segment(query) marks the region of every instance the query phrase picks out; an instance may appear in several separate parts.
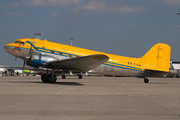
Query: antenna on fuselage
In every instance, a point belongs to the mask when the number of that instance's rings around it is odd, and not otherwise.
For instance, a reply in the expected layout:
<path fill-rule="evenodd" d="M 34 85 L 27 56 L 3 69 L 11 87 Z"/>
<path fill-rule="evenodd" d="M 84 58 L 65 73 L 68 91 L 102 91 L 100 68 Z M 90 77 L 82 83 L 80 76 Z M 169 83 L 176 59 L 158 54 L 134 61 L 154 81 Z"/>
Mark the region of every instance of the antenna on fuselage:
<path fill-rule="evenodd" d="M 38 33 L 34 33 L 34 35 L 37 35 L 37 39 L 41 39 L 42 38 L 38 36 L 44 34 L 42 33 L 36 32 Z"/>
<path fill-rule="evenodd" d="M 71 38 L 71 47 L 72 45 L 72 41 L 74 38 L 73 37 L 69 37 L 70 40 Z"/>

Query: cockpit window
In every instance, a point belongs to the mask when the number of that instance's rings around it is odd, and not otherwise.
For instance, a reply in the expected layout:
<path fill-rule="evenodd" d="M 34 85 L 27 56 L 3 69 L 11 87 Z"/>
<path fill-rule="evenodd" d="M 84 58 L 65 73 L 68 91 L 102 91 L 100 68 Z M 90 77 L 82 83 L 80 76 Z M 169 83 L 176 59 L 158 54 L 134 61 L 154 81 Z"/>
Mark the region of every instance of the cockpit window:
<path fill-rule="evenodd" d="M 18 44 L 22 43 L 19 41 L 15 41 L 15 43 L 20 43 Z"/>
<path fill-rule="evenodd" d="M 20 45 L 24 46 L 24 42 L 23 43 L 22 41 Z"/>

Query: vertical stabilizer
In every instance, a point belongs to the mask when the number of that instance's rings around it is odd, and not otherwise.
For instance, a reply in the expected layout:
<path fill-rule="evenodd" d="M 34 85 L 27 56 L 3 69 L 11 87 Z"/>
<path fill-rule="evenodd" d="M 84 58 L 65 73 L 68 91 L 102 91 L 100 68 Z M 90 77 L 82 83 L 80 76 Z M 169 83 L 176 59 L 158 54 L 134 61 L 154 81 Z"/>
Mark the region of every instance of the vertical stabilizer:
<path fill-rule="evenodd" d="M 152 66 L 148 68 L 148 67 L 144 69 L 149 69 L 153 68 L 151 67 L 156 68 L 156 70 L 165 71 L 165 72 L 169 72 L 170 58 L 171 47 L 169 45 L 162 43 L 157 43 L 159 44 L 155 44 L 141 59 L 143 60 L 141 61 L 150 66 Z"/>

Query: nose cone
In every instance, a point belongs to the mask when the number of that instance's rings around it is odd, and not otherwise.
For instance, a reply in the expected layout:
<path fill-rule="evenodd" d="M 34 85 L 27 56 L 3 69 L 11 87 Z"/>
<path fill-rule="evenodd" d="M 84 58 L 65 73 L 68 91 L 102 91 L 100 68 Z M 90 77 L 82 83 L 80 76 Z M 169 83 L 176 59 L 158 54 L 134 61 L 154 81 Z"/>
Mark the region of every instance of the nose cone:
<path fill-rule="evenodd" d="M 15 46 L 10 44 L 6 44 L 4 47 L 5 51 L 9 53 L 10 54 L 12 54 L 12 50 L 16 47 Z"/>
<path fill-rule="evenodd" d="M 10 44 L 6 44 L 4 47 L 4 49 L 7 53 L 11 54 L 11 52 L 10 52 L 14 47 L 15 46 L 10 46 Z"/>
<path fill-rule="evenodd" d="M 4 47 L 5 51 L 10 54 L 21 59 L 25 59 L 28 55 L 29 57 L 29 50 L 28 49 L 24 49 L 23 46 L 20 45 L 15 43 L 8 43 L 10 44 L 6 44 Z"/>
<path fill-rule="evenodd" d="M 14 56 L 18 56 L 19 52 L 21 52 L 21 48 L 15 44 L 13 43 L 8 43 L 10 44 L 6 44 L 4 47 L 5 51 L 10 54 Z"/>

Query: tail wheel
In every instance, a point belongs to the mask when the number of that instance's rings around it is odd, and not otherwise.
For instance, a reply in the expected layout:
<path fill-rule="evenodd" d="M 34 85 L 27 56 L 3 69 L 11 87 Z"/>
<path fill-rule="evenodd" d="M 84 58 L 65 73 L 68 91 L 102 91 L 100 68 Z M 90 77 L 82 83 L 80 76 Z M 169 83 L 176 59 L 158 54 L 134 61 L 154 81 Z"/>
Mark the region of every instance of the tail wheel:
<path fill-rule="evenodd" d="M 149 79 L 145 78 L 144 79 L 144 83 L 149 83 Z"/>
<path fill-rule="evenodd" d="M 67 77 L 64 75 L 61 76 L 63 80 L 64 79 Z"/>
<path fill-rule="evenodd" d="M 80 73 L 78 76 L 79 79 L 82 79 L 82 75 Z"/>

